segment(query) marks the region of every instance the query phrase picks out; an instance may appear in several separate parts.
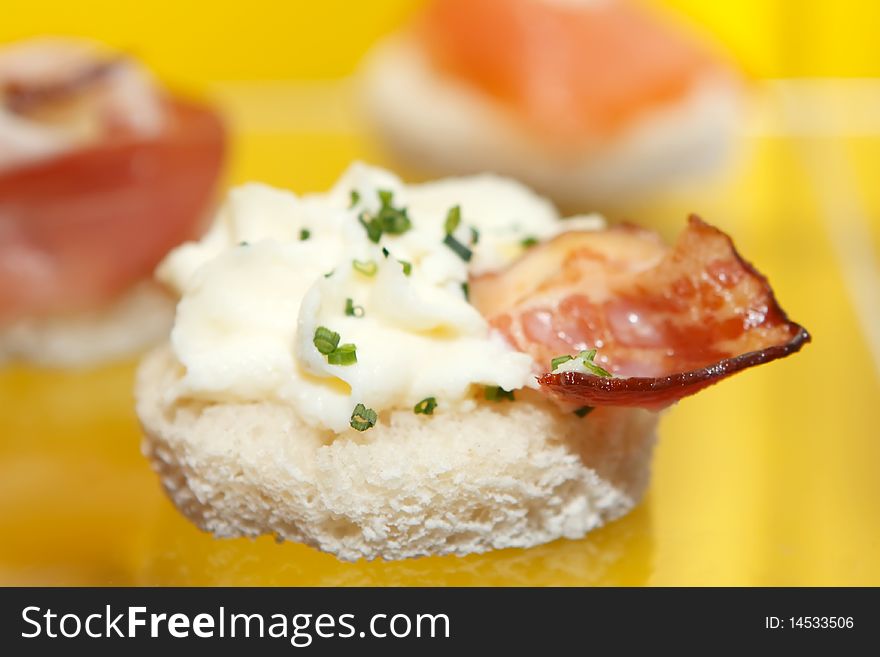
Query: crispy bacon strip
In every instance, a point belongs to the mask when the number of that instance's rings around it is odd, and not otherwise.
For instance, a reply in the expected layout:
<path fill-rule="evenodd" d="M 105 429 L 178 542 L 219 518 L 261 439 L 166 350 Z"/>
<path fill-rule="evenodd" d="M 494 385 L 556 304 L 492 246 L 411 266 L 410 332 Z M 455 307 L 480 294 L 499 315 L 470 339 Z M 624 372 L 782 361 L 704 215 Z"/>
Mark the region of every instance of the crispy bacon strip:
<path fill-rule="evenodd" d="M 562 400 L 581 405 L 639 406 L 658 410 L 739 371 L 798 351 L 811 338 L 804 328 L 789 320 L 778 304 L 765 277 L 739 256 L 728 236 L 693 215 L 674 248 L 664 247 L 655 234 L 624 226 L 594 233 L 568 233 L 533 250 L 505 272 L 480 278 L 471 283 L 473 301 L 514 346 L 531 354 L 539 364 L 548 368 L 551 357 L 595 347 L 600 351 L 596 361 L 617 376 L 612 379 L 577 373 L 545 373 L 538 378 L 542 387 Z"/>

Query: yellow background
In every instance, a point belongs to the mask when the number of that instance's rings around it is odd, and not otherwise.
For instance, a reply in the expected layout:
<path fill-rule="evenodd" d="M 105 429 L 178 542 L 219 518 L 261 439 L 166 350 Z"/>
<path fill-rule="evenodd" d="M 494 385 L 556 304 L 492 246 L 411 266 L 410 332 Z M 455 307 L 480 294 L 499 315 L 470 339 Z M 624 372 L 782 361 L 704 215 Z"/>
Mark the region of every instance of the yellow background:
<path fill-rule="evenodd" d="M 261 79 L 311 79 L 343 76 L 351 73 L 360 57 L 377 37 L 398 25 L 420 4 L 418 0 L 246 0 L 153 0 L 149 3 L 124 0 L 3 0 L 0 24 L 0 42 L 42 34 L 63 34 L 92 37 L 139 55 L 165 79 L 185 85 L 199 85 L 205 81 Z M 880 4 L 871 0 L 650 0 L 651 4 L 677 9 L 681 19 L 717 36 L 756 77 L 825 76 L 880 76 L 877 36 L 880 32 Z"/>
<path fill-rule="evenodd" d="M 234 584 L 824 584 L 880 585 L 880 350 L 880 330 L 870 314 L 880 252 L 880 113 L 880 85 L 870 80 L 789 83 L 767 80 L 755 84 L 758 109 L 743 130 L 741 158 L 726 177 L 708 186 L 670 193 L 625 213 L 672 236 L 692 210 L 733 234 L 740 249 L 770 277 L 784 308 L 812 331 L 815 341 L 796 357 L 749 371 L 681 403 L 663 417 L 649 495 L 633 514 L 581 540 L 468 557 L 349 565 L 305 547 L 262 540 L 214 541 L 184 521 L 164 498 L 140 453 L 130 391 L 133 362 L 75 374 L 16 367 L 0 372 L 0 583 Z M 86 34 L 142 55 L 167 81 L 211 95 L 222 104 L 236 130 L 230 180 L 261 179 L 302 190 L 326 188 L 353 157 L 387 163 L 358 120 L 350 84 L 320 81 L 350 75 L 367 46 L 412 11 L 413 2 L 232 2 L 25 2 L 3 1 L 0 40 L 43 33 Z M 717 34 L 757 78 L 880 76 L 880 49 L 876 44 L 880 2 L 786 2 L 669 0 L 691 22 Z"/>

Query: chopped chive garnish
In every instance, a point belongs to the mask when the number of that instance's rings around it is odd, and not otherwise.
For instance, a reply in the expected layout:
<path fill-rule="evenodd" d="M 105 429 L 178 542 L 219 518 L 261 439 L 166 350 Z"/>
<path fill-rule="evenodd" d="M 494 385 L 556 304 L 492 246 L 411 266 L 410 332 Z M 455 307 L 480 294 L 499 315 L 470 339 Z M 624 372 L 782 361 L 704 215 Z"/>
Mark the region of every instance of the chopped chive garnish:
<path fill-rule="evenodd" d="M 573 360 L 573 357 L 569 355 L 563 355 L 553 358 L 551 361 L 551 371 L 555 370 L 558 366 L 568 361 Z"/>
<path fill-rule="evenodd" d="M 357 362 L 356 347 L 354 344 L 346 343 L 347 344 L 340 345 L 327 355 L 328 363 L 335 365 L 350 365 Z"/>
<path fill-rule="evenodd" d="M 393 192 L 386 190 L 379 190 L 378 194 L 381 205 L 377 218 L 382 230 L 390 234 L 396 235 L 403 234 L 411 228 L 411 221 L 408 216 L 406 208 L 397 208 L 392 205 L 393 197 Z"/>
<path fill-rule="evenodd" d="M 370 240 L 378 244 L 384 232 L 394 235 L 402 234 L 410 229 L 412 225 L 405 208 L 397 208 L 392 205 L 393 197 L 393 192 L 386 190 L 377 190 L 381 206 L 377 214 L 372 216 L 366 211 L 360 213 L 358 220 L 364 227 Z"/>
<path fill-rule="evenodd" d="M 382 234 L 382 226 L 378 219 L 370 216 L 366 211 L 359 214 L 358 220 L 365 229 L 369 238 L 373 243 L 377 243 L 380 241 Z"/>
<path fill-rule="evenodd" d="M 406 210 L 391 208 L 383 208 L 380 213 L 379 217 L 383 231 L 395 235 L 403 234 L 411 228 L 411 222 L 406 213 Z"/>
<path fill-rule="evenodd" d="M 246 241 L 241 241 L 239 244 L 240 247 L 245 247 L 249 246 L 249 243 Z"/>
<path fill-rule="evenodd" d="M 498 386 L 485 386 L 484 395 L 487 400 L 498 402 L 504 400 L 514 401 L 515 400 L 513 391 L 508 391 Z"/>
<path fill-rule="evenodd" d="M 349 208 L 353 208 L 358 203 L 360 199 L 360 193 L 356 190 L 352 189 L 350 193 L 350 203 Z"/>
<path fill-rule="evenodd" d="M 611 373 L 593 362 L 597 352 L 596 348 L 582 353 L 578 355 L 582 358 L 583 366 L 595 375 L 601 377 L 609 378 L 613 376 Z"/>
<path fill-rule="evenodd" d="M 523 239 L 520 243 L 523 248 L 529 248 L 534 246 L 538 244 L 538 240 L 535 236 L 530 236 Z"/>
<path fill-rule="evenodd" d="M 325 327 L 321 326 L 316 329 L 315 334 L 313 339 L 313 343 L 320 353 L 327 355 L 334 351 L 337 347 L 341 336 L 337 333 L 332 331 Z"/>
<path fill-rule="evenodd" d="M 469 286 L 468 282 L 462 282 L 461 287 L 464 297 L 466 301 L 469 301 Z"/>
<path fill-rule="evenodd" d="M 450 208 L 445 221 L 444 228 L 446 234 L 451 235 L 458 227 L 461 221 L 461 210 L 459 204 Z"/>
<path fill-rule="evenodd" d="M 371 260 L 365 261 L 353 260 L 352 266 L 357 271 L 366 276 L 374 276 L 378 269 L 377 263 Z"/>
<path fill-rule="evenodd" d="M 574 414 L 581 418 L 585 417 L 587 415 L 595 409 L 591 406 L 582 406 L 574 411 Z"/>
<path fill-rule="evenodd" d="M 453 235 L 448 233 L 445 237 L 443 243 L 449 247 L 454 252 L 465 262 L 469 262 L 472 256 L 472 251 L 466 246 L 460 243 Z"/>
<path fill-rule="evenodd" d="M 329 272 L 325 274 L 324 273 L 324 278 L 329 278 L 335 273 L 335 269 Z"/>
<path fill-rule="evenodd" d="M 410 276 L 412 269 L 412 264 L 407 261 L 400 260 L 398 261 L 402 266 L 403 272 L 405 276 Z"/>
<path fill-rule="evenodd" d="M 419 414 L 432 415 L 434 410 L 438 405 L 435 397 L 429 397 L 422 400 L 415 405 L 413 409 L 415 414 Z"/>
<path fill-rule="evenodd" d="M 365 431 L 376 425 L 377 420 L 377 413 L 372 409 L 365 407 L 362 403 L 358 403 L 352 413 L 350 420 L 350 426 L 358 431 Z"/>
<path fill-rule="evenodd" d="M 332 331 L 325 327 L 321 326 L 316 329 L 313 341 L 315 346 L 321 354 L 326 355 L 330 364 L 343 365 L 349 365 L 357 362 L 356 352 L 356 348 L 354 344 L 347 344 L 339 345 L 340 337 L 338 333 Z"/>
<path fill-rule="evenodd" d="M 594 363 L 585 361 L 584 366 L 591 372 L 595 375 L 601 377 L 609 378 L 613 376 L 612 374 L 600 366 Z"/>
<path fill-rule="evenodd" d="M 477 228 L 473 227 L 470 227 L 471 237 L 471 245 L 477 245 L 479 241 L 480 234 Z"/>
<path fill-rule="evenodd" d="M 364 317 L 364 311 L 363 307 L 359 306 L 355 306 L 351 298 L 347 298 L 345 306 L 345 316 Z"/>
<path fill-rule="evenodd" d="M 309 239 L 311 234 L 309 230 L 307 229 L 302 229 L 299 235 L 300 241 L 304 241 Z"/>
<path fill-rule="evenodd" d="M 390 254 L 390 253 L 387 248 L 383 247 L 382 248 L 382 252 L 384 257 L 387 258 Z"/>

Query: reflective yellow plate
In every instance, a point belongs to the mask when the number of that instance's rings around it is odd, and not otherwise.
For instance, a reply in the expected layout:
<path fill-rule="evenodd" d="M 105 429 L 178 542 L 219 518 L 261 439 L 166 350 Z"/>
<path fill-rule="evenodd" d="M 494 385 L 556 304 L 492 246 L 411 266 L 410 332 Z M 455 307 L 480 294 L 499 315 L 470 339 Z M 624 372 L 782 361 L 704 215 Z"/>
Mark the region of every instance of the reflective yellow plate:
<path fill-rule="evenodd" d="M 731 233 L 742 251 L 768 275 L 785 309 L 812 332 L 815 341 L 797 356 L 746 372 L 681 403 L 663 417 L 650 492 L 634 513 L 580 540 L 461 558 L 429 558 L 396 563 L 347 564 L 303 546 L 260 540 L 216 540 L 191 526 L 166 501 L 139 450 L 139 433 L 131 399 L 132 363 L 81 372 L 49 372 L 17 367 L 0 372 L 0 584 L 198 584 L 645 585 L 880 585 L 880 270 L 876 256 L 880 251 L 880 124 L 864 107 L 865 98 L 880 102 L 880 84 L 767 83 L 759 89 L 760 107 L 743 137 L 743 152 L 737 168 L 726 180 L 629 209 L 626 217 L 656 226 L 671 238 L 692 210 Z M 350 85 L 319 83 L 293 86 L 267 84 L 217 87 L 214 91 L 239 127 L 231 179 L 258 179 L 304 191 L 327 188 L 354 157 L 383 162 L 352 116 Z"/>

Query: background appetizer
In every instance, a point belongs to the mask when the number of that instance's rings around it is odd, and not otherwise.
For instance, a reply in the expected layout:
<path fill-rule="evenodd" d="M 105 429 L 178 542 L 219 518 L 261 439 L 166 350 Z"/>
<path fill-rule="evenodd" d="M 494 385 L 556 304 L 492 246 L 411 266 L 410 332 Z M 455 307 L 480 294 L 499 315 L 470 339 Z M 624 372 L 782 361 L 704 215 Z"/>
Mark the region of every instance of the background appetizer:
<path fill-rule="evenodd" d="M 0 360 L 17 359 L 53 365 L 84 365 L 137 352 L 167 332 L 173 308 L 167 296 L 150 280 L 153 269 L 170 248 L 198 234 L 220 175 L 224 151 L 224 129 L 217 114 L 209 107 L 174 96 L 161 88 L 134 58 L 83 40 L 40 39 L 0 46 Z"/>
<path fill-rule="evenodd" d="M 620 205 L 635 195 L 646 195 L 674 182 L 702 175 L 719 167 L 729 150 L 740 115 L 740 82 L 731 65 L 667 18 L 627 0 L 589 0 L 581 3 L 552 0 L 431 0 L 409 27 L 376 47 L 365 64 L 363 87 L 365 106 L 385 143 L 403 161 L 418 170 L 439 173 L 467 173 L 488 170 L 511 175 L 552 196 L 558 202 L 579 207 Z"/>

